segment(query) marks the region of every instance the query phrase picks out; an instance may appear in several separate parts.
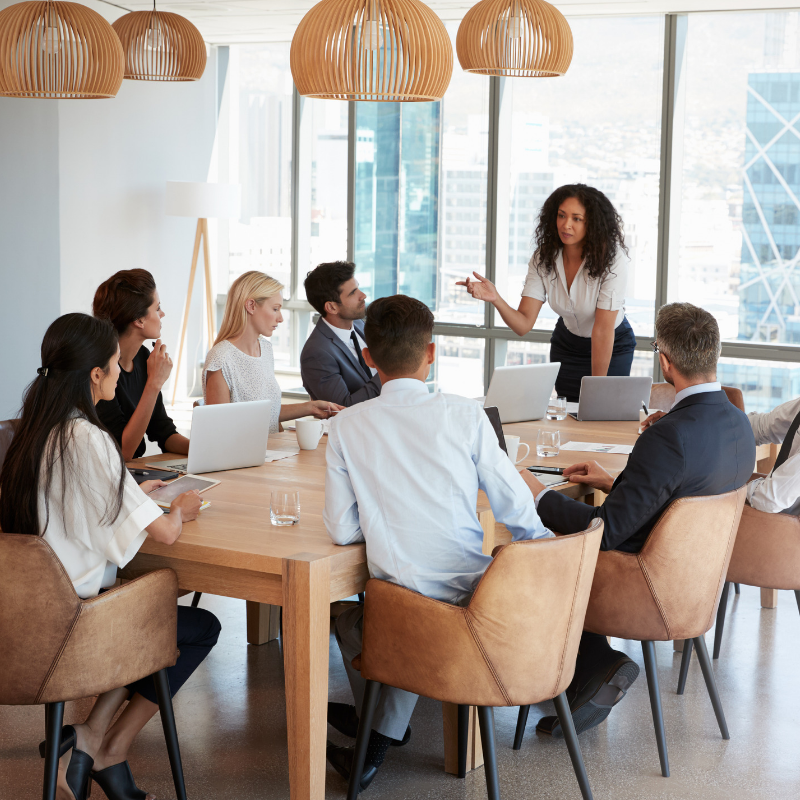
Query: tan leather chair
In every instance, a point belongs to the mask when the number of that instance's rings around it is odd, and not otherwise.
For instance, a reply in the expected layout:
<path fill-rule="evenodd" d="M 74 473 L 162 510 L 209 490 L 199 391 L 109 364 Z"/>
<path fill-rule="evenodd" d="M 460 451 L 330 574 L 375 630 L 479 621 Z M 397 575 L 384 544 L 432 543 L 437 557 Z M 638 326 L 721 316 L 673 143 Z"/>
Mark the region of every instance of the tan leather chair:
<path fill-rule="evenodd" d="M 665 382 L 652 384 L 650 399 L 648 407 L 652 409 L 656 409 L 664 411 L 669 411 L 675 399 L 676 393 L 674 388 L 671 384 Z M 730 402 L 736 407 L 744 412 L 745 408 L 742 390 L 735 387 L 723 386 L 721 388 L 726 394 Z"/>
<path fill-rule="evenodd" d="M 634 554 L 614 550 L 601 552 L 597 564 L 584 626 L 586 630 L 608 636 L 641 641 L 662 773 L 666 777 L 670 776 L 656 664 L 654 641 L 694 640 L 709 693 L 723 738 L 728 739 L 729 735 L 703 636 L 711 627 L 727 570 L 746 495 L 746 486 L 736 491 L 716 496 L 682 498 L 671 503 L 654 527 L 641 551 Z"/>
<path fill-rule="evenodd" d="M 47 800 L 55 799 L 59 748 L 65 701 L 83 699 L 120 687 L 153 674 L 176 791 L 179 800 L 187 799 L 166 669 L 175 664 L 177 656 L 177 576 L 170 570 L 158 570 L 88 600 L 79 599 L 63 566 L 45 540 L 35 536 L 0 533 L 0 676 L 0 705 L 46 705 L 45 775 L 43 797 Z"/>
<path fill-rule="evenodd" d="M 16 428 L 17 422 L 16 418 L 11 420 L 0 421 L 0 469 L 1 469 L 7 452 L 12 440 Z"/>
<path fill-rule="evenodd" d="M 743 511 L 717 614 L 713 655 L 714 660 L 719 657 L 730 583 L 775 589 L 793 590 L 800 611 L 800 518 L 793 515 L 763 512 L 746 505 Z M 683 694 L 692 650 L 685 647 L 682 659 L 678 688 L 678 693 Z"/>
<path fill-rule="evenodd" d="M 460 607 L 434 600 L 392 583 L 372 579 L 367 584 L 363 630 L 363 651 L 352 663 L 367 681 L 348 793 L 349 800 L 357 797 L 375 707 L 382 683 L 453 704 L 478 706 L 489 799 L 498 800 L 499 796 L 492 707 L 519 706 L 554 698 L 583 798 L 592 797 L 564 692 L 571 680 L 603 528 L 603 521 L 596 520 L 588 530 L 568 537 L 512 543 L 501 549 L 482 577 L 467 607 Z"/>

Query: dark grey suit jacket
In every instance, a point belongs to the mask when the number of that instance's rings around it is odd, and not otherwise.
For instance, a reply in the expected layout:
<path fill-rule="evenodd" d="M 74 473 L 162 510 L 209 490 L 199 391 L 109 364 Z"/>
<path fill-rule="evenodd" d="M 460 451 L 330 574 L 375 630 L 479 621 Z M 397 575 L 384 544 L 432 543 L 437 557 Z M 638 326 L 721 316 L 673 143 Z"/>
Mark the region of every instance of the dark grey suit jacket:
<path fill-rule="evenodd" d="M 685 398 L 639 437 L 624 469 L 619 475 L 602 506 L 593 507 L 567 497 L 556 491 L 547 491 L 538 503 L 538 514 L 546 527 L 563 534 L 576 533 L 586 529 L 594 518 L 601 518 L 605 524 L 601 550 L 639 551 L 664 510 L 672 501 L 682 497 L 716 495 L 735 490 L 746 484 L 752 473 L 755 462 L 755 441 L 747 416 L 730 402 L 723 391 L 694 394 Z"/>
<path fill-rule="evenodd" d="M 303 348 L 300 359 L 302 381 L 305 388 L 313 400 L 321 400 L 333 402 L 347 407 L 380 395 L 381 389 L 381 382 L 377 374 L 368 381 L 362 368 L 351 351 L 334 333 L 321 317 Z M 364 338 L 364 320 L 355 320 L 354 327 L 359 335 Z"/>

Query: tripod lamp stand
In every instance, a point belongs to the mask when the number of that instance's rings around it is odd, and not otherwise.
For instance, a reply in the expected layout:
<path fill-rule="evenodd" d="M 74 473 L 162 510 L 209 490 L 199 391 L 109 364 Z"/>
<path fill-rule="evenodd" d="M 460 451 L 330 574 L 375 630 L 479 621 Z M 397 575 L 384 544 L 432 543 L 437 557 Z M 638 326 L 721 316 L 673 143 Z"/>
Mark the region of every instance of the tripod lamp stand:
<path fill-rule="evenodd" d="M 209 343 L 213 340 L 215 330 L 214 317 L 214 305 L 212 300 L 208 230 L 208 218 L 239 218 L 240 212 L 241 188 L 239 184 L 219 184 L 199 182 L 186 182 L 168 181 L 166 185 L 166 215 L 198 218 L 185 307 L 183 313 L 172 401 L 174 405 L 177 389 L 178 379 L 188 323 L 191 301 L 201 242 L 202 240 L 205 280 L 205 312 Z"/>

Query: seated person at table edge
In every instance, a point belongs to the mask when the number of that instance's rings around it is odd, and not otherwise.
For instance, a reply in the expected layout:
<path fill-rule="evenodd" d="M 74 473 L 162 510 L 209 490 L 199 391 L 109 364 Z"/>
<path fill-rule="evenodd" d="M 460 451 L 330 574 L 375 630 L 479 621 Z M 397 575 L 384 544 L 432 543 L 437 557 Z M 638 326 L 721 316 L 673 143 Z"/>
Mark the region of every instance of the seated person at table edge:
<path fill-rule="evenodd" d="M 143 268 L 118 272 L 98 287 L 93 302 L 93 316 L 110 320 L 119 335 L 121 371 L 114 398 L 108 401 L 101 400 L 97 408 L 98 417 L 120 446 L 124 459 L 129 460 L 142 456 L 146 448 L 144 435 L 156 442 L 162 451 L 183 455 L 188 454 L 189 440 L 180 434 L 165 409 L 161 389 L 172 371 L 172 361 L 160 339 L 162 318 L 166 315 L 161 309 L 159 296 L 152 275 Z M 156 340 L 152 353 L 143 345 L 147 340 Z"/>
<path fill-rule="evenodd" d="M 654 344 L 665 379 L 676 388 L 676 399 L 668 414 L 647 418 L 649 423 L 632 450 L 625 468 L 615 480 L 594 461 L 571 465 L 563 473 L 572 482 L 587 484 L 608 494 L 603 504 L 596 508 L 546 489 L 531 473 L 522 473 L 536 497 L 537 508 L 544 523 L 564 535 L 584 530 L 597 516 L 605 522 L 601 549 L 638 553 L 663 512 L 672 501 L 683 497 L 717 495 L 745 486 L 755 462 L 755 443 L 746 415 L 729 402 L 715 377 L 720 350 L 720 337 L 717 322 L 709 312 L 687 303 L 673 303 L 662 307 L 656 318 Z M 610 704 L 618 702 L 638 675 L 638 666 L 622 652 L 612 650 L 604 636 L 583 632 L 575 676 L 567 694 L 578 733 L 602 722 L 610 712 Z M 556 717 L 544 717 L 536 729 L 560 737 L 561 730 Z"/>
<path fill-rule="evenodd" d="M 770 513 L 800 514 L 800 439 L 796 435 L 800 422 L 800 398 L 782 404 L 769 413 L 750 413 L 748 416 L 757 445 L 768 443 L 782 444 L 773 468 L 769 475 L 756 477 L 748 484 L 748 502 L 755 509 Z"/>
<path fill-rule="evenodd" d="M 103 427 L 96 413 L 96 402 L 113 399 L 119 373 L 117 336 L 110 322 L 75 312 L 61 317 L 51 324 L 43 338 L 39 374 L 25 392 L 21 417 L 0 473 L 0 524 L 6 533 L 39 536 L 50 546 L 80 598 L 93 598 L 116 582 L 118 568 L 130 562 L 147 538 L 171 546 L 181 535 L 183 524 L 196 518 L 202 501 L 197 491 L 185 492 L 172 501 L 169 516 L 146 494 L 165 483 L 151 480 L 137 486 L 125 465 L 118 446 Z M 136 788 L 126 754 L 135 737 L 158 710 L 154 681 L 150 675 L 131 684 L 110 689 L 97 697 L 85 722 L 62 727 L 57 797 L 85 800 L 92 779 L 102 788 L 108 800 L 154 797 Z M 220 630 L 219 620 L 203 608 L 177 607 L 177 662 L 167 670 L 170 691 L 173 696 L 215 646 Z M 108 638 L 122 633 L 108 628 Z"/>
<path fill-rule="evenodd" d="M 205 403 L 209 405 L 264 400 L 270 400 L 270 433 L 279 432 L 281 422 L 312 415 L 321 419 L 327 419 L 331 412 L 343 408 L 333 403 L 318 401 L 282 404 L 281 390 L 275 375 L 273 350 L 269 339 L 282 321 L 283 284 L 260 271 L 248 271 L 239 276 L 231 285 L 220 330 L 204 364 L 202 380 Z"/>
<path fill-rule="evenodd" d="M 478 488 L 486 492 L 497 521 L 506 525 L 515 541 L 553 536 L 539 521 L 532 495 L 499 444 L 494 431 L 479 402 L 444 393 L 429 393 L 425 382 L 435 355 L 432 312 L 423 303 L 404 294 L 375 300 L 367 310 L 365 362 L 378 371 L 384 389 L 380 396 L 342 411 L 330 424 L 323 518 L 332 541 L 340 545 L 366 541 L 369 576 L 389 581 L 444 602 L 465 606 L 492 558 L 482 553 L 483 533 L 476 512 Z M 361 785 L 365 789 L 382 763 L 388 746 L 404 744 L 410 735 L 408 725 L 417 696 L 384 685 L 375 714 Z M 350 661 L 361 651 L 363 604 L 342 613 L 334 628 L 356 704 L 360 709 L 365 683 Z M 330 702 L 327 721 L 350 738 L 357 734 L 358 710 L 352 706 Z M 340 774 L 349 778 L 354 749 L 328 745 L 327 758 Z"/>
<path fill-rule="evenodd" d="M 381 383 L 377 370 L 368 366 L 363 358 L 364 338 L 365 294 L 360 290 L 354 277 L 355 265 L 350 262 L 338 261 L 319 265 L 307 275 L 304 284 L 308 301 L 320 313 L 320 318 L 304 346 L 300 357 L 302 382 L 312 399 L 330 401 L 347 407 L 380 395 Z"/>

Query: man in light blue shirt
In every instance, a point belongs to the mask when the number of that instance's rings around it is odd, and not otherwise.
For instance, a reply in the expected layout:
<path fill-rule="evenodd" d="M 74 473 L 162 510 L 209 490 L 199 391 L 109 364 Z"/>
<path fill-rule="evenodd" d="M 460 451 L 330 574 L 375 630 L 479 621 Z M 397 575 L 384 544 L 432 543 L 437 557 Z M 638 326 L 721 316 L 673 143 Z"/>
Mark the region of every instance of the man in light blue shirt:
<path fill-rule="evenodd" d="M 476 512 L 478 489 L 485 491 L 497 521 L 507 527 L 515 541 L 553 536 L 539 520 L 532 493 L 500 446 L 483 408 L 476 401 L 453 395 L 429 392 L 425 382 L 435 355 L 432 313 L 421 301 L 399 294 L 372 302 L 366 315 L 364 359 L 379 372 L 382 388 L 381 395 L 344 410 L 332 421 L 328 443 L 324 519 L 332 540 L 341 545 L 366 541 L 369 576 L 390 581 L 430 597 L 454 604 L 466 604 L 492 558 L 482 553 L 483 533 Z M 417 696 L 385 686 L 376 711 L 361 786 L 370 784 L 390 744 L 404 744 L 410 734 L 408 724 Z M 361 706 L 365 682 L 349 663 L 361 650 L 362 605 L 340 615 L 335 630 L 358 711 Z M 359 713 L 354 706 L 330 703 L 328 720 L 338 731 L 355 738 Z M 328 759 L 342 776 L 348 777 L 354 749 L 328 745 Z"/>

